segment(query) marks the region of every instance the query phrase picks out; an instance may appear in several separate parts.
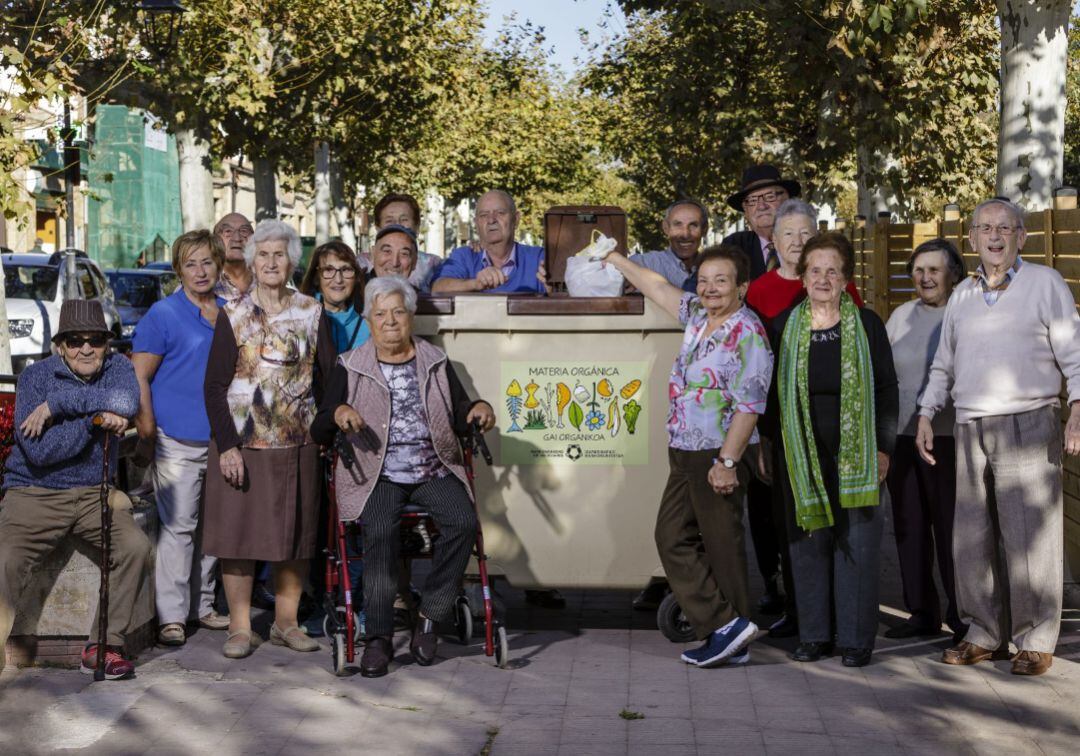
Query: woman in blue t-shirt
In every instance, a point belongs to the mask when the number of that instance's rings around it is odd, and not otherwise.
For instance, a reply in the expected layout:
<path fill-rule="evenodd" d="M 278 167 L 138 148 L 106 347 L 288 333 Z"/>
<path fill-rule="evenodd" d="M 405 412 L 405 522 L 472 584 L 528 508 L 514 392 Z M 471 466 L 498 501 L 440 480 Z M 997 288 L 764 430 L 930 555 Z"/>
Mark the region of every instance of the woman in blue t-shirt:
<path fill-rule="evenodd" d="M 216 558 L 201 555 L 196 537 L 210 435 L 203 390 L 207 361 L 221 300 L 213 292 L 224 264 L 225 249 L 219 237 L 206 230 L 195 230 L 177 237 L 172 248 L 172 264 L 182 283 L 173 294 L 155 303 L 137 324 L 133 339 L 133 363 L 141 390 L 140 407 L 135 421 L 139 437 L 137 457 L 153 463 L 151 470 L 159 519 L 155 574 L 156 602 L 160 644 L 177 646 L 185 644 L 187 622 L 196 621 L 205 629 L 224 630 L 230 619 L 214 611 Z M 198 596 L 198 606 L 192 606 L 192 595 Z"/>
<path fill-rule="evenodd" d="M 313 297 L 322 302 L 331 322 L 334 341 L 339 354 L 357 348 L 368 340 L 370 333 L 368 325 L 361 315 L 363 308 L 364 275 L 353 251 L 348 245 L 340 241 L 331 241 L 317 247 L 314 251 L 300 287 L 301 292 Z"/>

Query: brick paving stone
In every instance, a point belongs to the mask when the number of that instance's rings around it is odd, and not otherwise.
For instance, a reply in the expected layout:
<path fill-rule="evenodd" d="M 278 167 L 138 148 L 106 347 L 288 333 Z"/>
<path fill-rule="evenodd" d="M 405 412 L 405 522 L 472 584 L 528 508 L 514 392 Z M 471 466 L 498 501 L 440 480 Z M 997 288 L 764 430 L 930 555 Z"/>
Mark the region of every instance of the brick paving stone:
<path fill-rule="evenodd" d="M 629 742 L 640 744 L 694 744 L 696 739 L 692 720 L 688 718 L 656 718 L 646 714 L 646 719 L 629 721 L 627 729 Z"/>
<path fill-rule="evenodd" d="M 698 756 L 699 753 L 706 753 L 693 744 L 670 744 L 658 747 L 658 744 L 637 744 L 630 741 L 627 753 L 631 756 Z M 745 752 L 739 751 L 740 756 Z"/>

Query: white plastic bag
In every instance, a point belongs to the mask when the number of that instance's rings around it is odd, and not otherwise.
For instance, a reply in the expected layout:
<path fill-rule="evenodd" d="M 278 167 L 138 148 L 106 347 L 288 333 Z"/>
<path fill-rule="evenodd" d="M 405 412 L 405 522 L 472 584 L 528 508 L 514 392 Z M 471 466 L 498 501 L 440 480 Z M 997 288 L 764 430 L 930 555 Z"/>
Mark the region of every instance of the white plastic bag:
<path fill-rule="evenodd" d="M 565 282 L 568 293 L 573 297 L 619 297 L 622 293 L 624 279 L 623 275 L 611 265 L 604 265 L 602 261 L 593 261 L 583 256 L 575 256 L 568 259 L 565 274 Z"/>

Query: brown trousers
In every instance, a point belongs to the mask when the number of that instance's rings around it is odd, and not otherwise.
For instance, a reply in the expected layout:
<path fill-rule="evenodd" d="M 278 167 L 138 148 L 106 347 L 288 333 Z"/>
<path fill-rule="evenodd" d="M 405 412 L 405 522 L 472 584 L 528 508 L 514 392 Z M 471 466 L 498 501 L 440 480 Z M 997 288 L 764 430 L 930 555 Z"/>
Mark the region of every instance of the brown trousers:
<path fill-rule="evenodd" d="M 717 494 L 708 483 L 707 475 L 719 450 L 687 451 L 669 448 L 669 477 L 660 503 L 655 530 L 655 539 L 665 574 L 682 610 L 700 640 L 736 618 L 750 616 L 748 574 L 742 513 L 744 495 L 749 473 L 742 464 L 737 469 L 740 486 L 729 496 Z"/>
<path fill-rule="evenodd" d="M 14 622 L 14 611 L 32 568 L 70 533 L 98 549 L 101 545 L 101 511 L 98 485 L 61 490 L 32 487 L 8 489 L 0 506 L 0 648 L 5 643 Z M 149 540 L 134 521 L 127 497 L 114 491 L 109 498 L 113 505 L 110 571 L 110 594 L 108 618 L 108 644 L 123 646 L 125 634 L 133 630 L 130 626 L 135 600 L 143 585 L 146 565 L 150 554 Z M 98 620 L 96 616 L 88 637 L 96 641 Z"/>

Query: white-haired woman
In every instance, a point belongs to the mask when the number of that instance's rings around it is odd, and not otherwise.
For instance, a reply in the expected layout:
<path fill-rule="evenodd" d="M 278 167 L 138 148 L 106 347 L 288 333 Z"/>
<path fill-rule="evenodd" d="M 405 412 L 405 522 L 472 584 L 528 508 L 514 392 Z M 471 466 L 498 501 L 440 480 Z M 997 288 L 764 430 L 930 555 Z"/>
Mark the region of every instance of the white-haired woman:
<path fill-rule="evenodd" d="M 321 394 L 322 377 L 332 369 L 336 355 L 330 325 L 319 302 L 286 286 L 300 258 L 300 242 L 295 230 L 278 220 L 261 222 L 245 246 L 245 258 L 255 282 L 245 295 L 222 306 L 215 329 L 205 381 L 205 395 L 212 436 L 207 470 L 203 542 L 204 552 L 219 557 L 230 610 L 230 631 L 222 652 L 231 659 L 251 654 L 250 600 L 255 560 L 274 563 L 276 592 L 275 617 L 269 640 L 297 651 L 315 651 L 319 646 L 297 625 L 297 611 L 308 560 L 316 554 L 320 482 L 318 448 L 308 432 Z"/>
<path fill-rule="evenodd" d="M 397 275 L 374 278 L 364 289 L 364 313 L 372 334 L 370 341 L 342 356 L 331 374 L 311 432 L 316 441 L 329 445 L 338 432 L 347 433 L 358 462 L 350 471 L 339 464 L 336 473 L 339 516 L 346 521 L 361 519 L 363 532 L 366 643 L 360 666 L 362 676 L 377 677 L 386 674 L 393 655 L 393 605 L 398 583 L 399 517 L 405 504 L 419 504 L 432 513 L 440 533 L 431 570 L 422 591 L 420 613 L 409 648 L 419 665 L 432 664 L 437 644 L 434 623 L 452 620 L 454 604 L 475 536 L 476 519 L 463 464 L 460 438 L 475 420 L 485 432 L 495 425 L 495 415 L 489 403 L 469 399 L 444 352 L 412 334 L 417 293 L 405 279 Z"/>

